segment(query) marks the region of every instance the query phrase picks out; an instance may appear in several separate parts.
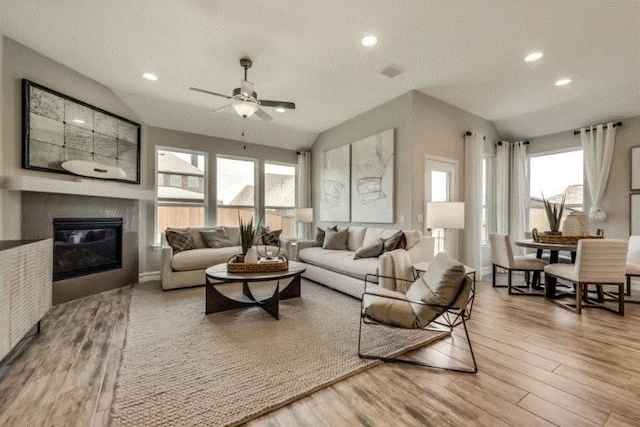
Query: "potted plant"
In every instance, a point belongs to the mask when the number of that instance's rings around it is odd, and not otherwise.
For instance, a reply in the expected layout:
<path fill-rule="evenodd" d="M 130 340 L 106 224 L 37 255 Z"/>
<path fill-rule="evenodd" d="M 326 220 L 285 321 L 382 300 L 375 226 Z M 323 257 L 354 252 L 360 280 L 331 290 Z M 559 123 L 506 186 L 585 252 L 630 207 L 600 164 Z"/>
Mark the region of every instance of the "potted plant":
<path fill-rule="evenodd" d="M 559 204 L 549 202 L 542 194 L 542 199 L 544 204 L 546 213 L 549 223 L 551 231 L 546 234 L 561 234 L 560 230 L 560 222 L 562 218 L 564 207 L 565 202 L 566 194 L 564 194 Z"/>
<path fill-rule="evenodd" d="M 255 235 L 255 231 L 253 225 L 253 218 L 251 218 L 249 222 L 245 223 L 242 219 L 238 209 L 238 217 L 240 232 L 241 241 L 242 249 L 242 256 L 246 255 L 248 249 L 252 247 Z"/>

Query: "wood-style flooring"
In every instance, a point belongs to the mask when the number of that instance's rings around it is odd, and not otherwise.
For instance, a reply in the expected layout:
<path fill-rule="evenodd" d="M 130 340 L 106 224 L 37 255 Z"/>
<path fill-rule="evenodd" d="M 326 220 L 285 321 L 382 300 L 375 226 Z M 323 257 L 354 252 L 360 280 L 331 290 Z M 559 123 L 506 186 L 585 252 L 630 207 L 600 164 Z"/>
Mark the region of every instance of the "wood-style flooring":
<path fill-rule="evenodd" d="M 468 324 L 479 368 L 478 374 L 461 374 L 393 364 L 378 366 L 324 389 L 253 421 L 250 426 L 431 425 L 537 426 L 542 425 L 581 426 L 640 426 L 640 305 L 628 304 L 624 318 L 596 309 L 587 309 L 581 316 L 571 313 L 538 297 L 508 296 L 505 289 L 492 289 L 490 277 L 479 283 L 472 317 Z M 0 426 L 106 426 L 126 329 L 130 287 L 55 306 L 43 321 L 41 334 L 26 340 L 19 352 L 5 360 L 0 369 Z M 451 358 L 466 361 L 469 355 L 463 340 L 450 339 L 412 353 L 414 357 L 445 363 Z M 498 283 L 506 282 L 501 274 Z"/>

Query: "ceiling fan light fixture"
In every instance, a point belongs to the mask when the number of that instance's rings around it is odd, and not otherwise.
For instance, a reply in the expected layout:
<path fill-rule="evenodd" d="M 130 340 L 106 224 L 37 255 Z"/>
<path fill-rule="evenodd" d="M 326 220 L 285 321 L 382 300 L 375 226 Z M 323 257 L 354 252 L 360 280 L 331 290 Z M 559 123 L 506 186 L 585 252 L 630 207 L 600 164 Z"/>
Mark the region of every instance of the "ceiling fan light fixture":
<path fill-rule="evenodd" d="M 258 105 L 254 103 L 249 102 L 240 100 L 234 100 L 231 105 L 234 110 L 242 117 L 249 117 L 253 115 L 258 109 Z"/>

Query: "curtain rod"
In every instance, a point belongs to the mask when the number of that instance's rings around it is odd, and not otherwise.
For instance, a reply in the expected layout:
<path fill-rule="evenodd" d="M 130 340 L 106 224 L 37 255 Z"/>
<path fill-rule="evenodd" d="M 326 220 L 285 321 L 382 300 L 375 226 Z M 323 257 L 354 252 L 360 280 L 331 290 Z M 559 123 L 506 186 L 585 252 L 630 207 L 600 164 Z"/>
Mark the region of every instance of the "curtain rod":
<path fill-rule="evenodd" d="M 495 144 L 499 146 L 503 145 L 503 142 L 502 141 L 499 141 Z M 525 145 L 528 145 L 529 143 L 529 141 L 523 141 L 524 146 Z"/>
<path fill-rule="evenodd" d="M 614 127 L 622 126 L 622 122 L 616 122 L 618 123 L 614 123 L 613 126 Z M 576 130 L 573 132 L 575 136 L 576 135 L 580 134 L 580 130 Z M 590 132 L 590 129 L 586 129 L 585 132 Z M 596 124 L 595 126 L 591 126 L 593 127 L 597 126 Z"/>
<path fill-rule="evenodd" d="M 467 136 L 471 136 L 472 134 L 472 132 L 470 131 L 466 131 L 465 134 Z M 483 136 L 483 140 L 486 140 L 486 136 Z"/>

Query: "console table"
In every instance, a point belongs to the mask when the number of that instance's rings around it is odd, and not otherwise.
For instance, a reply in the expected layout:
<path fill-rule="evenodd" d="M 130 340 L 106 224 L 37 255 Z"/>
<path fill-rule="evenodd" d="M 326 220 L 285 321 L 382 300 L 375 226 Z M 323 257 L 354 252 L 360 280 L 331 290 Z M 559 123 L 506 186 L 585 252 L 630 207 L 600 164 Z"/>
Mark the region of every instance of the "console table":
<path fill-rule="evenodd" d="M 44 240 L 20 240 L 0 241 L 0 360 L 6 356 L 35 325 L 40 331 L 40 320 L 45 315 L 52 305 L 52 273 L 53 239 Z"/>

